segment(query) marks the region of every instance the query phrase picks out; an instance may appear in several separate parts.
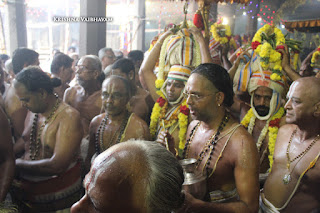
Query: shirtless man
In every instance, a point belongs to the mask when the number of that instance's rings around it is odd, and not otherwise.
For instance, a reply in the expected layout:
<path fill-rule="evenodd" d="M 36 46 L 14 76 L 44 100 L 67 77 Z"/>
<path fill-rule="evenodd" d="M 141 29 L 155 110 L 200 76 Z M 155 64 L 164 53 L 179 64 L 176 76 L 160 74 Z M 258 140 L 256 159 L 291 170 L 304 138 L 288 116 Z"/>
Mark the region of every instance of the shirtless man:
<path fill-rule="evenodd" d="M 94 161 L 90 171 L 87 175 L 84 184 L 86 193 L 81 200 L 73 205 L 71 209 L 71 213 L 84 213 L 97 212 L 120 213 L 170 213 L 179 208 L 183 203 L 183 197 L 181 193 L 182 185 L 184 180 L 182 168 L 175 157 L 164 148 L 153 142 L 148 141 L 136 140 L 121 143 L 113 146 L 98 156 Z"/>
<path fill-rule="evenodd" d="M 91 159 L 94 154 L 99 154 L 113 145 L 131 139 L 143 139 L 148 140 L 150 139 L 148 126 L 145 122 L 135 114 L 127 111 L 126 106 L 131 97 L 131 87 L 129 81 L 122 77 L 113 75 L 105 80 L 102 86 L 102 100 L 105 113 L 96 116 L 92 121 L 90 125 L 90 138 L 88 156 L 85 162 L 87 170 L 88 171 L 90 167 Z"/>
<path fill-rule="evenodd" d="M 26 117 L 27 113 L 27 109 L 22 106 L 15 92 L 13 85 L 11 85 L 8 89 L 5 99 L 4 98 L 5 104 L 5 111 L 10 121 L 10 123 L 13 129 L 13 135 L 16 140 L 21 137 L 22 133 L 24 129 L 24 121 Z M 13 71 L 15 75 L 19 73 L 23 68 L 32 65 L 39 65 L 38 53 L 30 49 L 24 48 L 18 48 L 13 52 L 12 61 Z M 15 154 L 22 152 L 23 148 L 24 148 L 24 144 L 15 143 L 14 150 Z"/>
<path fill-rule="evenodd" d="M 154 102 L 151 97 L 149 93 L 145 90 L 137 85 L 135 79 L 135 68 L 133 63 L 130 59 L 123 58 L 118 60 L 112 65 L 112 74 L 121 76 L 129 80 L 132 88 L 132 96 L 129 102 L 128 106 L 130 111 L 134 112 L 135 114 L 145 121 L 149 123 L 151 111 L 154 104 Z"/>
<path fill-rule="evenodd" d="M 2 108 L 0 108 L 0 133 L 1 137 L 0 142 L 0 175 L 0 204 L 5 199 L 10 186 L 13 179 L 14 173 L 14 164 L 13 146 L 11 132 L 7 117 Z"/>
<path fill-rule="evenodd" d="M 284 212 L 288 213 L 301 212 L 319 212 L 320 208 L 320 203 L 319 199 L 320 195 L 320 165 L 318 161 L 320 146 L 319 138 L 320 130 L 320 79 L 312 77 L 305 77 L 293 82 L 287 95 L 288 100 L 285 106 L 286 112 L 286 120 L 287 124 L 280 128 L 276 144 L 274 155 L 274 164 L 264 186 L 263 192 L 261 194 L 260 206 L 261 212 Z"/>
<path fill-rule="evenodd" d="M 68 104 L 76 109 L 80 112 L 81 120 L 82 125 L 84 133 L 84 137 L 87 137 L 90 123 L 93 117 L 100 114 L 102 105 L 101 98 L 101 85 L 103 81 L 104 76 L 101 70 L 101 64 L 98 57 L 93 55 L 88 55 L 82 57 L 79 61 L 76 67 L 76 77 L 79 84 L 73 87 L 68 88 L 65 92 L 64 97 L 64 102 Z"/>
<path fill-rule="evenodd" d="M 186 85 L 185 97 L 190 108 L 190 112 L 193 119 L 188 128 L 187 137 L 188 137 L 183 156 L 185 158 L 197 158 L 196 169 L 207 176 L 207 186 L 208 194 L 204 201 L 195 198 L 186 192 L 186 199 L 184 207 L 180 212 L 251 212 L 253 213 L 258 211 L 258 197 L 259 193 L 258 174 L 258 154 L 256 146 L 252 138 L 246 130 L 229 115 L 227 108 L 231 106 L 233 102 L 233 94 L 232 83 L 226 70 L 220 66 L 215 64 L 201 64 L 192 73 Z M 172 148 L 172 139 L 170 136 L 168 140 L 170 151 L 176 153 Z"/>
<path fill-rule="evenodd" d="M 134 64 L 135 68 L 135 82 L 137 86 L 142 87 L 139 79 L 139 71 L 144 58 L 144 53 L 140 50 L 133 50 L 128 53 L 128 59 L 132 60 Z"/>
<path fill-rule="evenodd" d="M 30 110 L 25 121 L 25 128 L 20 139 L 25 145 L 25 152 L 22 158 L 16 159 L 16 172 L 17 176 L 13 185 L 13 198 L 18 204 L 22 212 L 47 212 L 61 210 L 69 208 L 81 195 L 81 176 L 80 163 L 78 162 L 80 145 L 82 135 L 82 131 L 79 113 L 73 108 L 59 100 L 53 93 L 53 88 L 61 85 L 61 81 L 56 78 L 52 79 L 38 67 L 31 66 L 22 70 L 16 77 L 13 83 L 17 94 L 23 106 Z"/>
<path fill-rule="evenodd" d="M 62 101 L 64 93 L 67 88 L 69 88 L 69 84 L 72 79 L 73 73 L 72 65 L 73 63 L 73 59 L 67 55 L 62 53 L 57 53 L 54 57 L 51 64 L 51 70 L 50 70 L 53 77 L 56 77 L 60 79 L 62 83 L 60 87 L 55 88 L 54 91 L 59 97 Z"/>

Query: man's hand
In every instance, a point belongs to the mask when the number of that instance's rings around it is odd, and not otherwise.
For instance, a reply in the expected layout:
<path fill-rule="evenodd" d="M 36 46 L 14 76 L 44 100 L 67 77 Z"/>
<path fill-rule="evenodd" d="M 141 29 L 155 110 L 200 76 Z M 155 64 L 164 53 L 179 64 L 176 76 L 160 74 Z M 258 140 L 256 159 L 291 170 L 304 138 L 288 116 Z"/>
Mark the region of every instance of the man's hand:
<path fill-rule="evenodd" d="M 193 35 L 193 36 L 195 40 L 199 42 L 199 41 L 204 40 L 203 34 L 202 34 L 201 30 L 196 27 L 192 27 L 187 30 Z"/>
<path fill-rule="evenodd" d="M 175 155 L 177 154 L 175 148 L 175 144 L 174 139 L 171 134 L 170 134 L 168 130 L 164 131 L 160 132 L 160 133 L 157 138 L 156 142 L 167 148 L 167 150 L 174 154 Z"/>
<path fill-rule="evenodd" d="M 189 193 L 185 191 L 182 192 L 185 194 L 185 200 L 182 206 L 179 210 L 176 211 L 176 213 L 195 213 L 200 212 L 199 209 L 200 209 L 199 206 L 203 201 L 199 200 L 195 198 Z"/>

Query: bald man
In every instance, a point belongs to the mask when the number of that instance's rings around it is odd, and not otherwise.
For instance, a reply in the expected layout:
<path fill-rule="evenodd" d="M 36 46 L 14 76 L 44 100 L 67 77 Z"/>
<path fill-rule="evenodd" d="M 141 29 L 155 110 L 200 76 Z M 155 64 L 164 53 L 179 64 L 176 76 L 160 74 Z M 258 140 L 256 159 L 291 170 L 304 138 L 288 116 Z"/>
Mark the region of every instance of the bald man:
<path fill-rule="evenodd" d="M 95 160 L 84 182 L 86 192 L 83 198 L 72 206 L 71 213 L 103 212 L 114 213 L 122 212 L 139 213 L 169 213 L 181 206 L 183 202 L 183 197 L 181 194 L 182 184 L 184 180 L 182 168 L 175 157 L 163 147 L 154 142 L 142 141 L 131 141 L 118 144 L 110 148 L 98 156 Z"/>
<path fill-rule="evenodd" d="M 260 212 L 319 212 L 320 208 L 320 165 L 318 161 L 320 146 L 319 137 L 320 131 L 320 79 L 312 77 L 305 77 L 297 80 L 292 84 L 287 95 L 288 100 L 285 106 L 286 112 L 286 120 L 287 124 L 280 128 L 277 139 L 274 155 L 274 163 L 270 174 L 267 179 L 260 197 Z"/>

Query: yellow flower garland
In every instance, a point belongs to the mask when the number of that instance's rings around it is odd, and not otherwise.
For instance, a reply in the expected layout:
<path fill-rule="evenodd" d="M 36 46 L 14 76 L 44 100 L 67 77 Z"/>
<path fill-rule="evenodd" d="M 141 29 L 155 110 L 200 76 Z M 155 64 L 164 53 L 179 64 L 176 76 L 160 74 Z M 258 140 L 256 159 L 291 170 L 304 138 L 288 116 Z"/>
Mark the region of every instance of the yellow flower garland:
<path fill-rule="evenodd" d="M 153 139 L 155 139 L 157 131 L 157 127 L 159 124 L 159 119 L 160 117 L 164 117 L 166 113 L 166 110 L 161 110 L 166 106 L 167 102 L 161 107 L 157 101 L 154 105 L 151 116 L 150 125 L 150 133 Z M 179 129 L 179 156 L 181 156 L 183 150 L 186 142 L 186 134 L 188 126 L 188 115 L 185 114 L 180 111 L 178 115 Z M 165 97 L 161 91 L 160 90 L 156 92 L 161 95 L 159 96 L 167 101 Z M 179 109 L 184 106 L 187 107 L 186 100 L 184 100 L 181 104 L 179 108 Z M 172 125 L 176 122 L 169 121 L 171 122 L 167 122 Z M 165 126 L 165 128 L 169 128 L 171 126 Z M 174 117 L 175 116 L 171 116 L 170 119 Z M 159 80 L 158 83 L 160 84 Z"/>
<path fill-rule="evenodd" d="M 270 168 L 271 170 L 273 163 L 273 158 L 275 145 L 278 132 L 278 129 L 280 129 L 276 126 L 271 126 L 270 124 L 271 122 L 276 120 L 277 119 L 281 119 L 283 116 L 285 112 L 283 107 L 281 107 L 276 114 L 275 114 L 270 118 L 268 120 L 264 129 L 267 128 L 268 128 L 269 134 L 268 133 L 269 139 L 268 147 L 269 151 L 269 156 L 268 156 Z M 248 130 L 252 135 L 252 129 L 249 131 L 249 128 L 251 125 L 253 129 L 254 124 L 252 125 L 252 122 L 254 122 L 256 117 L 255 116 L 253 112 L 252 107 L 247 113 L 241 122 L 242 125 L 246 128 L 248 128 Z M 259 135 L 259 139 L 262 140 L 261 142 L 261 144 L 264 139 L 265 138 L 261 139 Z"/>
<path fill-rule="evenodd" d="M 271 80 L 277 81 L 281 80 L 281 73 L 282 69 L 281 60 L 281 54 L 275 50 L 269 42 L 271 41 L 275 43 L 275 47 L 279 46 L 280 45 L 285 44 L 285 38 L 283 34 L 279 28 L 273 27 L 268 24 L 266 24 L 256 32 L 255 36 L 253 38 L 252 43 L 260 44 L 256 47 L 255 51 L 260 57 L 260 63 L 261 67 L 265 70 L 270 69 L 270 63 L 274 63 L 274 67 L 272 68 L 273 74 L 270 76 Z M 266 40 L 266 39 L 270 34 L 274 33 L 274 41 L 272 38 L 270 41 Z"/>
<path fill-rule="evenodd" d="M 319 58 L 320 52 L 320 46 L 318 46 L 317 51 L 314 52 L 311 59 L 311 67 L 314 67 L 316 64 L 317 59 Z"/>
<path fill-rule="evenodd" d="M 232 36 L 231 35 L 231 30 L 229 25 L 224 25 L 220 23 L 217 23 L 217 22 L 212 25 L 211 24 L 211 28 L 210 30 L 212 34 L 212 36 L 216 41 L 221 43 L 222 44 L 228 43 L 229 41 L 228 37 Z M 224 29 L 226 30 L 225 35 L 227 36 L 221 37 L 218 33 L 218 32 L 220 29 Z"/>

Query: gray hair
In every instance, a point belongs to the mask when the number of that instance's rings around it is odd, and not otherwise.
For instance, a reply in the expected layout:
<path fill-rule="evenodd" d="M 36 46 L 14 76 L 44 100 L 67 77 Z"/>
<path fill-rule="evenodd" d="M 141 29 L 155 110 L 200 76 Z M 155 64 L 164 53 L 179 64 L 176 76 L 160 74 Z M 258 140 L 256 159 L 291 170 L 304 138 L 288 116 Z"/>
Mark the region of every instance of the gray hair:
<path fill-rule="evenodd" d="M 112 48 L 111 48 L 103 47 L 105 48 L 101 48 L 98 53 L 99 59 L 102 60 L 102 59 L 105 55 L 107 51 L 109 51 L 113 52 Z"/>
<path fill-rule="evenodd" d="M 181 192 L 184 179 L 183 170 L 180 164 L 173 154 L 168 151 L 162 146 L 155 142 L 138 140 L 134 141 L 132 140 L 128 142 L 134 144 L 142 150 L 145 155 L 147 166 L 146 165 L 147 173 L 146 198 L 147 209 L 149 213 L 169 213 L 174 210 L 179 209 L 182 205 L 184 201 L 184 196 Z"/>
<path fill-rule="evenodd" d="M 10 70 L 14 71 L 13 70 L 12 59 L 8 59 L 5 63 L 5 70 L 9 75 Z"/>
<path fill-rule="evenodd" d="M 90 62 L 90 68 L 96 70 L 100 72 L 102 72 L 102 66 L 101 62 L 97 56 L 93 55 L 85 55 L 84 57 L 83 55 L 83 60 L 89 60 Z"/>

